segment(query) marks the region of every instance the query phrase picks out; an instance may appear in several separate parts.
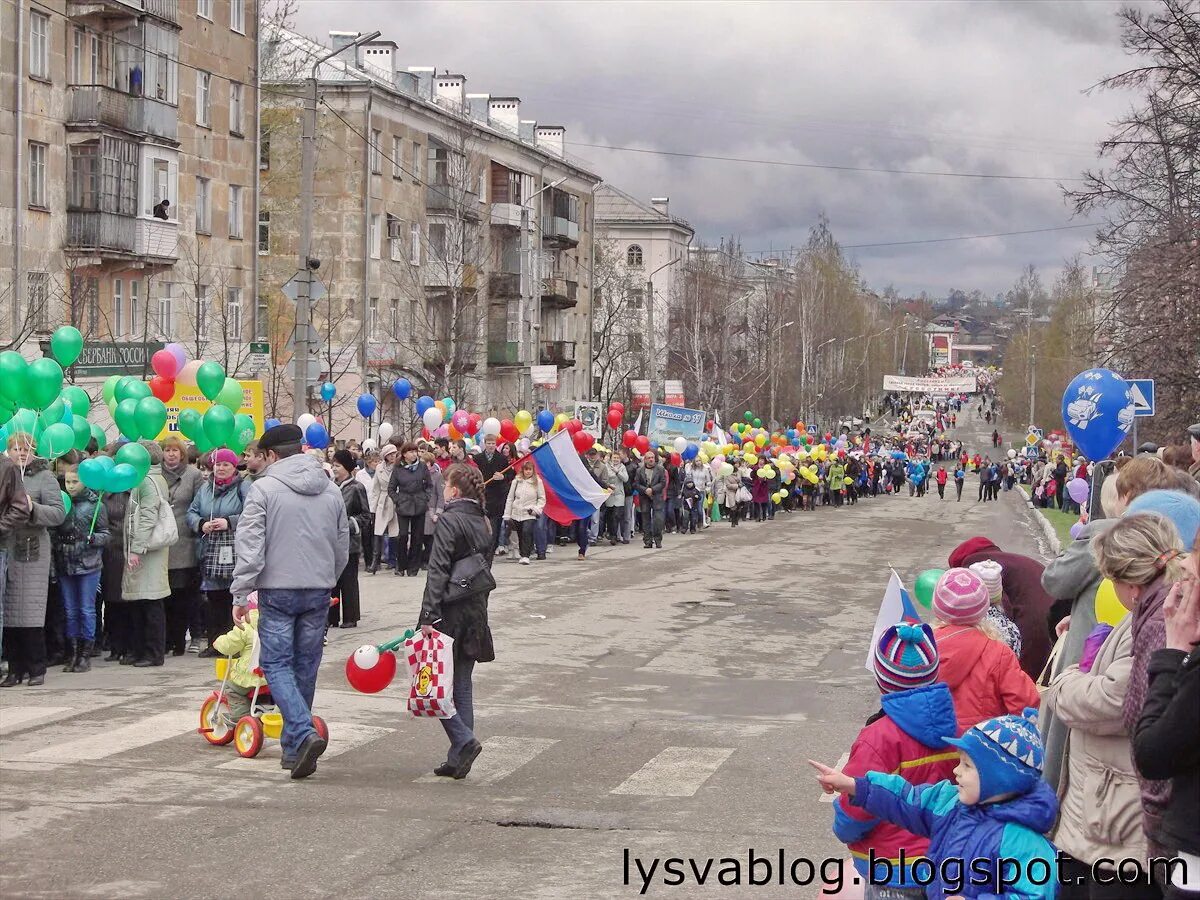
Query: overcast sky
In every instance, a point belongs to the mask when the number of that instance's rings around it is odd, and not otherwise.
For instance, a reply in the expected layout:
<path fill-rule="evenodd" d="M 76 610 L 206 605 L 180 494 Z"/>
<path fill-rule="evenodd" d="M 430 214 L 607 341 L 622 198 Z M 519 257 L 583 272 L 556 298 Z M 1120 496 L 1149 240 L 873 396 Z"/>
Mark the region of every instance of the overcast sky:
<path fill-rule="evenodd" d="M 605 180 L 638 197 L 670 195 L 672 212 L 691 221 L 701 242 L 737 234 L 748 251 L 788 248 L 800 244 L 822 210 L 843 246 L 1046 228 L 1075 224 L 1058 182 L 874 174 L 682 158 L 585 147 L 579 143 L 797 163 L 1071 178 L 1096 162 L 1094 147 L 1131 97 L 1084 90 L 1124 66 L 1114 2 L 838 2 L 834 3 L 674 2 L 378 2 L 374 0 L 300 0 L 297 29 L 325 42 L 330 30 L 368 31 L 377 28 L 398 44 L 401 65 L 428 65 L 466 75 L 468 91 L 521 97 L 521 118 L 567 126 L 568 152 L 586 160 Z M 1009 287 L 1027 262 L 1039 266 L 1048 285 L 1065 257 L 1088 251 L 1090 230 L 1082 229 L 950 243 L 850 249 L 871 287 L 944 295 L 951 287 L 995 293 Z"/>

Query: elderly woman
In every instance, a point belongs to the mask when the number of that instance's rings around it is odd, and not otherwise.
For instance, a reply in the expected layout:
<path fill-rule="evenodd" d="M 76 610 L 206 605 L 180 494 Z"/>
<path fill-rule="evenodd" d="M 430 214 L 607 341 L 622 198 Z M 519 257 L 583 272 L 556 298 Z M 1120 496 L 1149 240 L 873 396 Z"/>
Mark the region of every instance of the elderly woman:
<path fill-rule="evenodd" d="M 122 588 L 123 599 L 128 603 L 130 645 L 127 649 L 135 667 L 163 666 L 165 651 L 165 622 L 164 601 L 171 593 L 168 573 L 170 545 L 157 546 L 156 525 L 164 509 L 170 514 L 167 485 L 161 473 L 162 449 L 155 441 L 139 441 L 150 456 L 151 466 L 144 480 L 131 490 L 124 522 L 126 559 Z"/>
<path fill-rule="evenodd" d="M 10 664 L 9 672 L 0 686 L 9 687 L 20 684 L 28 676 L 28 686 L 43 685 L 47 662 L 44 632 L 51 558 L 51 545 L 48 529 L 60 525 L 66 516 L 58 481 L 49 471 L 47 461 L 34 456 L 34 443 L 30 434 L 18 433 L 9 437 L 7 444 L 8 455 L 22 471 L 24 488 L 30 502 L 28 517 L 24 523 L 13 529 L 8 539 L 8 560 L 7 582 L 3 600 L 3 639 L 5 654 Z"/>
<path fill-rule="evenodd" d="M 207 647 L 198 654 L 202 657 L 219 656 L 213 645 L 216 639 L 232 627 L 232 597 L 229 590 L 233 578 L 234 562 L 234 542 L 238 521 L 242 512 L 246 488 L 236 468 L 237 456 L 230 449 L 222 448 L 211 453 L 212 476 L 199 487 L 187 512 L 187 523 L 190 533 L 199 536 L 198 558 L 200 570 L 200 588 L 205 597 L 206 613 Z"/>
<path fill-rule="evenodd" d="M 202 645 L 200 636 L 204 630 L 204 611 L 200 596 L 195 540 L 187 524 L 187 512 L 202 481 L 200 471 L 189 462 L 185 446 L 179 438 L 172 436 L 161 441 L 163 453 L 162 474 L 168 489 L 168 497 L 176 523 L 179 539 L 170 549 L 168 559 L 168 576 L 172 593 L 165 603 L 166 625 L 166 648 L 175 656 L 183 655 L 185 651 L 200 652 Z M 191 625 L 190 645 L 185 638 Z"/>

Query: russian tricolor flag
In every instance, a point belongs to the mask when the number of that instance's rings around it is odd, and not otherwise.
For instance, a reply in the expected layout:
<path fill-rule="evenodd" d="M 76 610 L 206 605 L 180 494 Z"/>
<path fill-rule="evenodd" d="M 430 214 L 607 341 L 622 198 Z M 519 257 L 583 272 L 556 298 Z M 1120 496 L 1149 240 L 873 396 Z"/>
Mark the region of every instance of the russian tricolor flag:
<path fill-rule="evenodd" d="M 546 501 L 544 511 L 547 516 L 560 524 L 567 525 L 576 520 L 590 517 L 601 507 L 608 495 L 587 470 L 575 449 L 570 434 L 563 429 L 532 451 L 526 459 L 532 460 L 544 486 Z M 518 472 L 525 459 L 512 464 Z"/>
<path fill-rule="evenodd" d="M 909 593 L 902 583 L 897 573 L 892 569 L 888 585 L 877 617 L 867 655 L 866 668 L 870 671 L 874 672 L 874 656 L 875 648 L 884 632 L 889 626 L 900 623 L 916 624 L 922 621 Z"/>

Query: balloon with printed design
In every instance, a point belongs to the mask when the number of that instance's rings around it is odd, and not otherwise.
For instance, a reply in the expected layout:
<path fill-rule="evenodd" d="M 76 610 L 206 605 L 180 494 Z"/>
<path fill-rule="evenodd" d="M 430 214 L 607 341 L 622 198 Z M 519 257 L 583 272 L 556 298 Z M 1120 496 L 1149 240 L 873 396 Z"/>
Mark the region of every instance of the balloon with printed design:
<path fill-rule="evenodd" d="M 1132 428 L 1135 418 L 1135 405 L 1129 385 L 1111 370 L 1100 368 L 1093 368 L 1080 373 L 1068 385 L 1062 398 L 1062 416 L 1072 440 L 1089 460 L 1107 459 L 1121 444 Z"/>

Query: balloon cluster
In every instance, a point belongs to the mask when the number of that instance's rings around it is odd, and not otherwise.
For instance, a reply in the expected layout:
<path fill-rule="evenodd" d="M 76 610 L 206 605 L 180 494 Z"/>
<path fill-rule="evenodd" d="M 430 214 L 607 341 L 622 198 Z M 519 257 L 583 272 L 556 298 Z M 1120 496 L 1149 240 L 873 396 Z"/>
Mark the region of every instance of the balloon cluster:
<path fill-rule="evenodd" d="M 180 410 L 177 422 L 178 429 L 202 454 L 223 446 L 241 454 L 256 435 L 255 423 L 250 415 L 238 412 L 244 404 L 244 392 L 240 383 L 227 375 L 223 367 L 217 362 L 192 360 L 183 364 L 175 378 L 176 384 L 188 387 L 196 387 L 212 405 L 203 413 L 187 408 Z M 167 349 L 177 348 L 182 357 L 182 348 L 171 344 Z"/>

